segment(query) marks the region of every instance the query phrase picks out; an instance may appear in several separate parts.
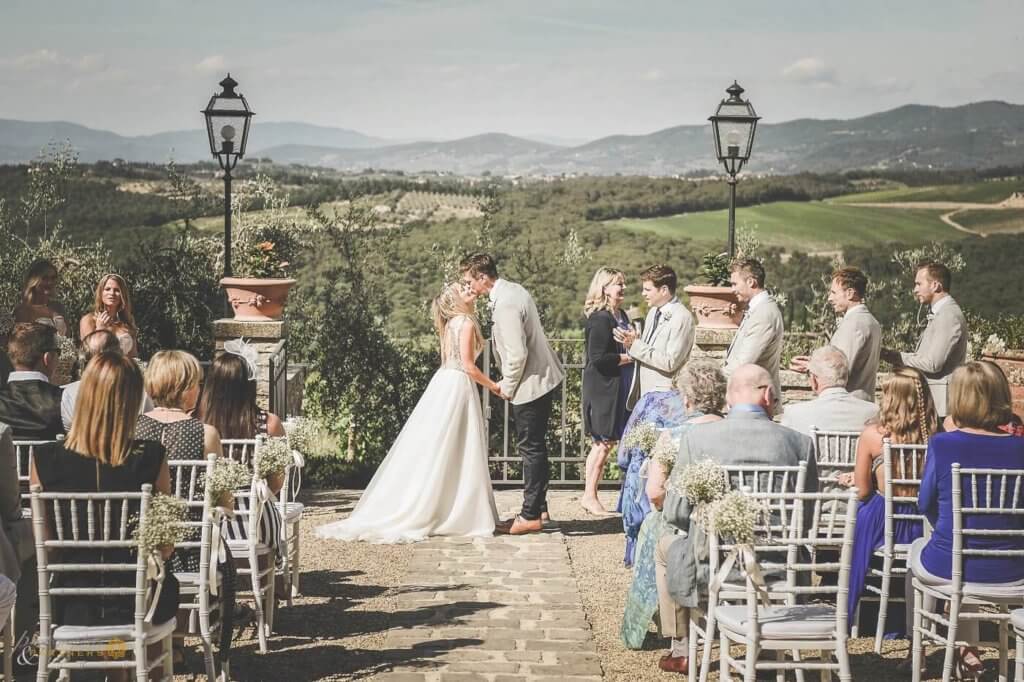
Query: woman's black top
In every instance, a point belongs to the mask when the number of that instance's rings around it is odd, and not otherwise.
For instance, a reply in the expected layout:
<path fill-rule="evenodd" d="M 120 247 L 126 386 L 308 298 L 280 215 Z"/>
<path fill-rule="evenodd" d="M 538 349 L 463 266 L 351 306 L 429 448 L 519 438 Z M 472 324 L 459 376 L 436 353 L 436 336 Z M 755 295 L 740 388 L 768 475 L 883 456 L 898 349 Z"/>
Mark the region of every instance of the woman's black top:
<path fill-rule="evenodd" d="M 34 460 L 41 486 L 48 492 L 139 492 L 143 484 L 155 484 L 165 458 L 165 449 L 160 443 L 149 441 L 135 441 L 130 453 L 121 466 L 115 467 L 70 450 L 59 444 L 51 450 L 39 452 Z M 133 622 L 134 598 L 130 596 L 97 597 L 75 596 L 55 600 L 56 623 L 67 625 L 124 624 Z M 134 587 L 135 575 L 122 572 L 114 573 L 99 571 L 89 574 L 54 575 L 55 583 L 63 587 Z M 61 551 L 59 561 L 75 563 L 134 563 L 133 551 L 125 548 L 85 548 Z M 152 622 L 161 623 L 175 616 L 179 600 L 178 582 L 168 570 Z M 62 506 L 66 516 L 61 522 L 68 533 L 71 526 L 70 513 Z M 78 511 L 78 519 L 86 519 L 86 506 L 83 502 Z M 53 519 L 48 519 L 53 537 L 56 537 Z"/>

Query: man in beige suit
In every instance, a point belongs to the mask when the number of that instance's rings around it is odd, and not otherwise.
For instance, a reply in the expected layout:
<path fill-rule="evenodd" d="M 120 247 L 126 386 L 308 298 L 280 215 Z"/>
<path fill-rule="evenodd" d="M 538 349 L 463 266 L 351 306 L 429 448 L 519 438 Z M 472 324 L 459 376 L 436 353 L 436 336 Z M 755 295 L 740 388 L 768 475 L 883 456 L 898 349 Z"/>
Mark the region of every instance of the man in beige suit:
<path fill-rule="evenodd" d="M 738 367 L 747 364 L 755 364 L 765 369 L 771 377 L 774 397 L 773 413 L 781 414 L 781 394 L 780 365 L 782 352 L 784 328 L 782 313 L 777 303 L 765 289 L 765 270 L 759 261 L 752 259 L 741 259 L 733 263 L 730 278 L 733 291 L 741 303 L 746 305 L 746 312 L 727 354 L 723 370 L 728 378 Z"/>
<path fill-rule="evenodd" d="M 613 336 L 627 349 L 629 356 L 638 362 L 626 406 L 630 410 L 634 409 L 639 398 L 650 393 L 674 390 L 673 379 L 689 358 L 694 344 L 695 334 L 695 322 L 692 314 L 676 297 L 677 275 L 668 265 L 655 265 L 641 273 L 642 293 L 650 308 L 641 335 L 632 330 L 613 329 Z"/>
<path fill-rule="evenodd" d="M 947 389 L 950 377 L 954 370 L 966 361 L 968 334 L 966 319 L 960 307 L 950 294 L 952 274 L 944 264 L 926 261 L 919 266 L 915 276 L 914 295 L 922 305 L 929 305 L 928 323 L 920 338 L 915 352 L 900 352 L 889 349 L 882 350 L 882 358 L 896 367 L 905 366 L 919 370 L 926 376 L 938 416 L 943 417 L 947 414 Z"/>
<path fill-rule="evenodd" d="M 864 400 L 874 401 L 876 380 L 881 350 L 881 331 L 880 324 L 864 303 L 867 285 L 867 278 L 862 271 L 854 267 L 843 267 L 833 273 L 828 297 L 828 301 L 836 313 L 842 317 L 829 343 L 843 352 L 848 360 L 848 376 L 845 387 L 848 392 Z M 791 369 L 807 373 L 807 356 L 800 356 L 793 359 Z"/>
<path fill-rule="evenodd" d="M 547 512 L 546 495 L 549 475 L 546 436 L 554 392 L 565 377 L 560 362 L 546 338 L 534 299 L 521 285 L 499 278 L 495 259 L 487 254 L 477 253 L 464 258 L 460 264 L 463 284 L 478 295 L 488 294 L 492 313 L 492 333 L 494 349 L 502 374 L 500 385 L 502 397 L 511 402 L 519 452 L 523 459 L 524 499 L 521 513 L 510 520 L 499 525 L 496 531 L 516 535 L 538 532 L 542 529 L 542 515 Z"/>

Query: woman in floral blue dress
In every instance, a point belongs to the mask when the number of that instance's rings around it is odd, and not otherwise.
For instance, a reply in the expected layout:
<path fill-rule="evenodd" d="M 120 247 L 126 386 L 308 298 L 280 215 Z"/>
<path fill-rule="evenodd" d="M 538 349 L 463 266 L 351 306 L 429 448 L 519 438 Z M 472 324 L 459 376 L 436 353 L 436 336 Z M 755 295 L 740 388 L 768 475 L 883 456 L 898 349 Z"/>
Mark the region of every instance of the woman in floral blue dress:
<path fill-rule="evenodd" d="M 709 361 L 701 360 L 688 363 L 677 378 L 680 400 L 684 402 L 686 414 L 681 424 L 664 430 L 654 451 L 654 456 L 647 459 L 646 484 L 639 475 L 642 496 L 653 508 L 639 526 L 633 568 L 633 581 L 627 595 L 621 632 L 622 641 L 627 648 L 636 649 L 641 648 L 658 605 L 654 553 L 659 541 L 670 530 L 660 511 L 665 492 L 665 486 L 683 434 L 695 425 L 721 419 L 721 413 L 725 403 L 726 379 L 717 365 Z"/>

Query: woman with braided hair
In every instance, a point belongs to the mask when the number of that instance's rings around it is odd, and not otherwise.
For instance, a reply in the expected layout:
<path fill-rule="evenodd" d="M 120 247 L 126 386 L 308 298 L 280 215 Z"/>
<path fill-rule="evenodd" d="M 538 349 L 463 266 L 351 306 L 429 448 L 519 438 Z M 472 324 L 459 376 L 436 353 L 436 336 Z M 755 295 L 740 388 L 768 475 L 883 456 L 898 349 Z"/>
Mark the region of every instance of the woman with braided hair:
<path fill-rule="evenodd" d="M 884 539 L 885 505 L 885 474 L 883 466 L 883 440 L 888 439 L 894 444 L 927 444 L 938 429 L 938 420 L 924 376 L 916 369 L 905 367 L 896 370 L 883 382 L 879 417 L 867 425 L 859 438 L 854 473 L 839 476 L 839 483 L 857 486 L 860 501 L 857 512 L 850 572 L 850 588 L 848 606 L 848 623 L 852 625 L 865 584 L 871 561 L 876 549 L 882 546 Z M 904 519 L 894 519 L 895 543 L 908 544 L 923 535 L 921 522 Z M 897 623 L 898 617 L 887 617 L 888 636 L 900 637 L 905 624 Z M 896 504 L 896 513 L 918 513 L 913 504 Z M 897 496 L 916 496 L 916 489 L 904 490 L 897 486 L 894 492 Z M 899 598 L 899 580 L 892 584 L 894 598 Z M 916 470 L 921 472 L 923 463 L 918 460 Z"/>

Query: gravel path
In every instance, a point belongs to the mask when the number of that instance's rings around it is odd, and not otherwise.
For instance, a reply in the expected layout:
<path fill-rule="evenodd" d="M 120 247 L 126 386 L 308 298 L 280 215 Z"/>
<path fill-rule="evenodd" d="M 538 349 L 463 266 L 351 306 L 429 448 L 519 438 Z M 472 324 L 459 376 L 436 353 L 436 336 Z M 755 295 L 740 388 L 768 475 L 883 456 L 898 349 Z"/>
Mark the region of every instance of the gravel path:
<path fill-rule="evenodd" d="M 438 635 L 437 629 L 458 623 L 437 624 L 437 608 L 420 608 L 424 567 L 424 558 L 452 551 L 434 541 L 417 545 L 375 545 L 317 540 L 313 528 L 348 514 L 360 492 L 356 491 L 326 491 L 309 494 L 303 526 L 302 594 L 293 607 L 280 609 L 268 655 L 260 655 L 252 628 L 246 629 L 235 641 L 231 679 L 249 682 L 273 681 L 403 679 L 387 674 L 394 669 L 408 670 L 426 660 L 446 658 L 453 649 L 431 652 L 413 646 L 402 633 L 431 627 L 431 637 Z M 652 633 L 642 651 L 625 650 L 619 640 L 620 619 L 632 573 L 621 565 L 624 545 L 620 518 L 590 516 L 578 506 L 578 491 L 553 491 L 549 496 L 551 534 L 561 534 L 572 578 L 578 594 L 592 638 L 585 648 L 596 652 L 605 681 L 680 680 L 684 677 L 660 672 L 656 662 L 664 652 L 664 641 Z M 896 667 L 907 655 L 907 641 L 888 642 L 881 658 L 871 651 L 872 641 L 864 638 L 851 641 L 853 679 L 909 679 L 909 671 Z M 432 680 L 506 680 L 500 671 L 449 671 L 429 675 Z M 506 518 L 521 502 L 521 490 L 498 491 L 498 508 Z M 529 674 L 529 640 L 515 643 L 513 650 L 523 649 L 518 675 Z M 941 672 L 941 651 L 929 656 L 929 670 L 933 676 Z M 187 658 L 190 671 L 202 671 L 201 657 L 192 649 Z M 602 491 L 601 498 L 607 508 L 614 508 L 617 491 Z M 551 583 L 564 581 L 564 568 L 552 568 Z M 548 653 L 536 664 L 562 662 Z M 993 655 L 988 652 L 989 675 L 995 675 Z M 521 629 L 537 628 L 537 623 L 520 622 Z M 410 672 L 410 679 L 424 679 L 422 671 Z M 193 675 L 176 675 L 175 680 L 191 680 Z M 506 620 L 509 612 L 493 611 Z M 464 662 L 477 657 L 467 651 Z M 469 556 L 456 559 L 471 564 Z M 508 675 L 509 680 L 527 678 Z"/>

